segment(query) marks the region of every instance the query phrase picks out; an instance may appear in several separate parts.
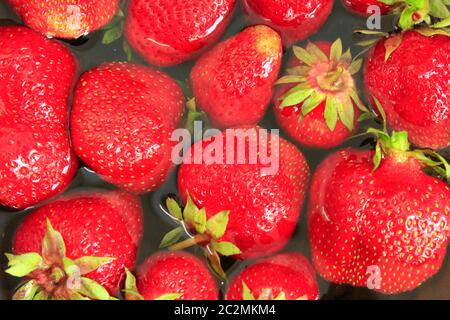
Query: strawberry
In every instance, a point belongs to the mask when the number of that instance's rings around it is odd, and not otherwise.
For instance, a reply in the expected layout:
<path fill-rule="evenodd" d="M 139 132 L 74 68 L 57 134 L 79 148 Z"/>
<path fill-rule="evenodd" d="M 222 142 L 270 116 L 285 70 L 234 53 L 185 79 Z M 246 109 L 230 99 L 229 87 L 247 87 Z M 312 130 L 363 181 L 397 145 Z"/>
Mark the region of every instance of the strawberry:
<path fill-rule="evenodd" d="M 377 0 L 341 0 L 342 4 L 349 10 L 353 12 L 362 16 L 366 16 L 366 17 L 371 15 L 375 13 L 369 8 L 372 6 L 377 6 L 379 9 L 381 14 L 386 14 L 392 9 L 391 6 L 387 5 L 387 4 Z"/>
<path fill-rule="evenodd" d="M 185 228 L 179 227 L 163 238 L 162 247 L 172 245 L 171 249 L 179 249 L 195 244 L 206 246 L 206 253 L 212 265 L 220 276 L 224 277 L 220 264 L 219 255 L 230 256 L 240 259 L 248 259 L 267 255 L 282 249 L 292 236 L 300 214 L 309 177 L 309 169 L 303 154 L 293 145 L 274 134 L 267 134 L 265 130 L 256 127 L 242 127 L 244 128 L 229 129 L 220 134 L 205 139 L 192 146 L 178 172 L 178 190 L 186 206 L 182 212 L 175 200 L 167 199 L 167 206 L 172 216 L 178 220 L 192 233 L 192 237 L 174 245 Z M 272 169 L 266 171 L 268 162 L 260 154 L 266 154 L 272 159 L 271 163 Z M 256 160 L 252 155 L 260 155 Z"/>
<path fill-rule="evenodd" d="M 127 274 L 125 297 L 129 300 L 218 300 L 219 293 L 216 282 L 214 278 L 209 271 L 207 265 L 201 260 L 192 254 L 185 252 L 159 252 L 149 257 L 145 261 L 139 268 L 137 275 L 137 281 L 129 271 Z"/>
<path fill-rule="evenodd" d="M 115 14 L 118 8 L 119 0 L 73 0 L 69 1 L 49 0 L 7 0 L 14 10 L 29 27 L 49 37 L 75 39 L 94 31 L 107 24 Z"/>
<path fill-rule="evenodd" d="M 229 22 L 235 6 L 236 0 L 225 0 L 212 2 L 208 0 L 187 1 L 181 0 L 130 0 L 128 12 L 125 24 L 125 36 L 131 46 L 150 64 L 167 67 L 182 63 L 197 56 L 220 38 Z"/>
<path fill-rule="evenodd" d="M 357 107 L 363 110 L 367 110 L 359 99 L 353 75 L 359 71 L 362 63 L 361 59 L 352 60 L 350 51 L 342 52 L 342 43 L 339 38 L 332 44 L 328 42 L 322 42 L 310 43 L 304 48 L 293 46 L 294 56 L 288 64 L 287 75 L 281 78 L 277 83 L 281 85 L 276 91 L 273 104 L 275 116 L 280 127 L 295 141 L 305 146 L 319 148 L 331 148 L 340 144 L 356 130 L 357 120 L 359 111 Z"/>
<path fill-rule="evenodd" d="M 395 132 L 390 136 L 385 133 L 372 130 L 379 136 L 376 152 L 364 150 L 346 149 L 331 155 L 320 164 L 313 178 L 310 194 L 308 229 L 312 257 L 315 268 L 326 280 L 334 283 L 368 287 L 385 294 L 393 294 L 415 289 L 439 270 L 445 255 L 450 235 L 450 188 L 442 181 L 424 173 L 423 169 L 427 166 L 435 167 L 445 160 L 437 154 L 418 150 L 410 151 L 406 132 Z M 447 169 L 446 176 L 449 176 L 450 166 L 446 163 Z M 426 155 L 431 155 L 435 160 L 428 159 Z"/>
<path fill-rule="evenodd" d="M 282 56 L 282 46 L 280 36 L 267 26 L 255 26 L 248 28 L 231 38 L 219 44 L 200 58 L 192 69 L 190 77 L 193 93 L 201 109 L 207 113 L 213 124 L 221 128 L 243 125 L 255 125 L 262 119 L 273 94 L 273 86 L 279 72 Z"/>
<path fill-rule="evenodd" d="M 244 10 L 252 24 L 266 24 L 278 31 L 282 34 L 284 44 L 288 46 L 305 39 L 319 31 L 326 21 L 332 10 L 333 4 L 333 0 L 310 0 L 306 1 L 288 0 L 243 0 Z"/>
<path fill-rule="evenodd" d="M 365 65 L 364 76 L 365 85 L 369 94 L 380 102 L 385 110 L 388 124 L 395 130 L 407 130 L 411 140 L 416 146 L 437 149 L 446 147 L 450 142 L 450 88 L 449 84 L 450 66 L 450 59 L 448 53 L 450 46 L 450 37 L 442 30 L 419 29 L 412 31 L 407 31 L 379 41 L 369 54 Z"/>
<path fill-rule="evenodd" d="M 25 27 L 13 26 L 9 27 L 0 27 L 0 191 L 0 205 L 20 209 L 33 206 L 63 191 L 70 183 L 77 170 L 77 160 L 70 146 L 67 130 L 68 116 L 68 101 L 71 89 L 75 80 L 78 63 L 70 51 L 64 46 Z"/>
<path fill-rule="evenodd" d="M 84 192 L 67 196 L 41 207 L 27 216 L 17 230 L 13 242 L 13 251 L 15 255 L 8 255 L 10 269 L 6 273 L 21 277 L 26 276 L 31 280 L 16 292 L 15 299 L 79 299 L 83 298 L 106 299 L 118 294 L 126 268 L 133 268 L 136 258 L 137 246 L 131 234 L 134 230 L 128 228 L 127 220 L 131 220 L 133 215 L 141 215 L 141 207 L 137 207 L 138 199 L 133 199 L 129 206 L 125 203 L 131 198 L 116 192 L 106 193 L 95 191 L 90 193 Z M 129 210 L 127 219 L 121 210 Z"/>
<path fill-rule="evenodd" d="M 298 253 L 283 253 L 267 258 L 258 261 L 247 267 L 238 273 L 234 278 L 227 289 L 226 296 L 226 300 L 317 300 L 319 297 L 319 292 L 314 270 L 308 260 L 302 255 Z"/>
<path fill-rule="evenodd" d="M 147 67 L 128 63 L 113 62 L 104 64 L 85 73 L 81 77 L 75 91 L 71 119 L 71 133 L 75 151 L 87 166 L 110 182 L 133 192 L 142 193 L 153 190 L 163 183 L 172 165 L 170 157 L 173 143 L 169 140 L 171 132 L 181 118 L 184 102 L 183 92 L 175 81 L 161 72 Z"/>

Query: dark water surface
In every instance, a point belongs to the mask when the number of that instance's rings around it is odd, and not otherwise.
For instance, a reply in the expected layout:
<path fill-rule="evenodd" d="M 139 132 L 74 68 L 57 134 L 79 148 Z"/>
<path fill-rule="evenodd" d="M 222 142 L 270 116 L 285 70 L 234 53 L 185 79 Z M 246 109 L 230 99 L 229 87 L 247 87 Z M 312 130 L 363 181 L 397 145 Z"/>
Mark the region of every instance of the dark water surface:
<path fill-rule="evenodd" d="M 448 255 L 439 273 L 416 290 L 405 294 L 388 296 L 378 294 L 365 288 L 355 288 L 348 286 L 330 284 L 318 277 L 321 295 L 322 299 L 450 299 L 450 255 Z M 141 196 L 145 211 L 145 234 L 140 248 L 138 264 L 158 249 L 158 245 L 163 235 L 171 229 L 170 220 L 166 217 L 161 205 L 162 201 L 167 194 L 176 192 L 176 171 L 165 184 L 155 192 L 146 194 Z M 354 45 L 356 39 L 352 30 L 365 28 L 365 19 L 349 13 L 336 1 L 334 10 L 326 24 L 319 33 L 310 38 L 310 40 L 328 40 L 333 41 L 339 36 L 342 40 L 345 48 L 351 47 L 354 55 L 362 49 Z M 68 44 L 79 60 L 83 71 L 107 61 L 127 60 L 121 48 L 121 41 L 105 46 L 101 44 L 102 31 L 98 31 L 89 35 L 87 39 Z M 3 271 L 6 263 L 3 253 L 10 251 L 10 240 L 16 226 L 27 212 L 9 212 L 0 209 L 0 261 L 1 265 L 0 276 L 0 300 L 9 298 L 18 281 L 6 275 Z M 299 251 L 309 256 L 309 247 L 306 235 L 306 211 L 304 207 L 302 215 L 295 234 L 284 251 Z M 69 190 L 91 187 L 114 188 L 102 181 L 97 175 L 82 166 L 79 171 Z M 321 151 L 299 148 L 305 153 L 312 171 L 326 155 L 336 150 Z M 178 80 L 187 80 L 192 62 L 164 70 Z M 225 38 L 238 32 L 246 25 L 241 13 L 237 12 L 224 37 Z M 18 18 L 9 10 L 2 0 L 0 0 L 0 14 L 1 24 L 9 22 L 2 19 L 9 19 L 19 22 Z M 270 110 L 261 125 L 267 128 L 277 128 Z M 234 272 L 240 268 L 242 263 L 224 262 L 229 266 L 232 278 Z M 365 138 L 358 138 L 347 142 L 344 146 L 360 146 Z M 390 18 L 385 18 L 382 23 L 390 29 L 393 24 Z"/>

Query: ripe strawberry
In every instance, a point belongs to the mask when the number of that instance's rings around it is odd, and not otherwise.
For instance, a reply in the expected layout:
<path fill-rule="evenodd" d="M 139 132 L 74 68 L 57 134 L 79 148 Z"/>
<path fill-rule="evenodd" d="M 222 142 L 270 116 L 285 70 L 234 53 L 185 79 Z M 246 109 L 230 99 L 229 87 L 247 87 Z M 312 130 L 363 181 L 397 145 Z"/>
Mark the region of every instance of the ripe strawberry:
<path fill-rule="evenodd" d="M 163 73 L 144 66 L 126 63 L 114 62 L 104 64 L 89 71 L 82 75 L 75 91 L 71 119 L 71 131 L 74 148 L 79 157 L 94 171 L 104 177 L 107 181 L 133 192 L 142 193 L 153 190 L 163 183 L 172 166 L 171 158 L 171 148 L 174 143 L 169 140 L 171 132 L 181 118 L 184 102 L 184 97 L 181 89 L 176 82 Z"/>
<path fill-rule="evenodd" d="M 69 185 L 77 169 L 76 157 L 70 147 L 67 131 L 68 113 L 68 98 L 76 76 L 77 62 L 75 58 L 67 48 L 56 42 L 46 38 L 28 28 L 14 26 L 12 27 L 0 27 L 0 191 L 0 205 L 21 209 L 32 206 L 61 192 Z"/>
<path fill-rule="evenodd" d="M 265 26 L 250 27 L 233 37 L 219 44 L 200 58 L 192 69 L 190 78 L 194 96 L 201 109 L 207 113 L 214 125 L 222 128 L 241 125 L 255 125 L 262 119 L 273 94 L 273 86 L 279 72 L 282 56 L 282 46 L 280 37 L 276 32 Z"/>
<path fill-rule="evenodd" d="M 316 269 L 326 280 L 339 284 L 345 283 L 355 286 L 365 286 L 386 294 L 394 294 L 414 289 L 438 271 L 444 258 L 450 235 L 449 221 L 450 203 L 450 187 L 443 182 L 422 172 L 425 166 L 436 166 L 437 162 L 427 159 L 428 152 L 410 151 L 406 132 L 394 132 L 391 137 L 381 132 L 376 152 L 351 149 L 346 149 L 333 154 L 320 164 L 314 176 L 310 194 L 309 219 L 309 235 L 312 259 Z"/>
<path fill-rule="evenodd" d="M 215 279 L 210 273 L 206 264 L 195 256 L 186 252 L 159 252 L 149 257 L 145 261 L 139 268 L 137 275 L 137 281 L 131 273 L 127 274 L 125 295 L 127 300 L 218 300 L 219 293 Z"/>
<path fill-rule="evenodd" d="M 450 38 L 441 30 L 434 30 L 420 29 L 394 35 L 386 39 L 380 40 L 368 55 L 364 72 L 365 85 L 369 94 L 378 100 L 385 109 L 388 124 L 395 130 L 404 130 L 408 131 L 412 143 L 420 147 L 427 147 L 435 149 L 446 147 L 450 142 L 450 88 L 449 84 L 450 60 L 448 53 L 450 46 Z"/>
<path fill-rule="evenodd" d="M 368 8 L 372 6 L 377 6 L 380 10 L 381 15 L 382 14 L 386 14 L 392 9 L 391 6 L 390 6 L 386 4 L 381 1 L 375 0 L 341 0 L 342 4 L 348 9 L 353 12 L 362 16 L 369 16 L 375 13 Z"/>
<path fill-rule="evenodd" d="M 282 77 L 277 83 L 282 85 L 276 90 L 274 101 L 274 112 L 279 125 L 292 139 L 301 144 L 309 147 L 322 148 L 331 148 L 340 144 L 355 131 L 359 112 L 357 108 L 367 110 L 359 99 L 353 75 L 358 72 L 363 61 L 359 59 L 352 61 L 351 51 L 342 52 L 342 44 L 340 38 L 333 43 L 324 42 L 309 43 L 305 49 L 294 46 L 294 56 L 289 63 L 286 76 Z"/>
<path fill-rule="evenodd" d="M 141 215 L 141 208 L 136 207 L 137 199 L 133 199 L 128 207 L 125 203 L 130 196 L 122 197 L 121 193 L 114 192 L 110 193 L 84 192 L 63 198 L 43 206 L 27 216 L 17 230 L 13 242 L 13 251 L 16 256 L 8 255 L 10 269 L 6 272 L 16 276 L 28 276 L 31 280 L 34 290 L 29 290 L 25 287 L 16 294 L 16 298 L 31 298 L 39 292 L 39 299 L 51 298 L 56 299 L 78 299 L 81 295 L 89 298 L 100 299 L 108 299 L 110 294 L 114 295 L 118 294 L 126 268 L 133 268 L 136 258 L 137 246 L 131 234 L 134 230 L 128 229 L 127 219 L 120 210 L 128 210 L 128 219 L 134 215 Z M 80 274 L 85 277 L 79 281 Z M 37 253 L 42 251 L 42 258 Z M 120 206 L 116 204 L 122 202 Z"/>
<path fill-rule="evenodd" d="M 309 176 L 309 168 L 303 155 L 295 146 L 273 134 L 265 134 L 265 130 L 253 127 L 231 129 L 199 142 L 192 146 L 178 172 L 178 186 L 180 194 L 186 204 L 183 213 L 172 198 L 166 202 L 170 213 L 178 220 L 182 220 L 188 230 L 193 233 L 193 237 L 172 246 L 171 249 L 177 249 L 197 244 L 208 246 L 207 255 L 219 275 L 223 276 L 218 255 L 233 256 L 239 259 L 246 259 L 268 255 L 282 249 L 291 237 L 297 223 L 302 206 Z M 162 246 L 172 245 L 172 238 L 179 238 L 184 228 L 180 227 L 170 233 L 163 241 Z M 242 141 L 241 146 L 235 140 Z M 270 157 L 266 159 L 261 154 Z"/>
<path fill-rule="evenodd" d="M 73 0 L 69 1 L 49 0 L 6 0 L 29 27 L 47 36 L 60 38 L 75 39 L 98 29 L 107 24 L 110 19 L 114 16 L 118 8 L 119 0 Z"/>
<path fill-rule="evenodd" d="M 266 300 L 317 300 L 319 297 L 319 292 L 314 270 L 307 259 L 302 255 L 298 253 L 284 253 L 257 261 L 237 274 L 228 287 L 226 295 L 227 300 Z"/>
<path fill-rule="evenodd" d="M 213 2 L 206 0 L 189 1 L 179 0 L 132 0 L 129 5 L 125 28 L 125 35 L 131 46 L 151 64 L 159 66 L 171 66 L 182 63 L 195 57 L 220 38 L 230 20 L 236 1 L 232 0 L 225 0 Z"/>
<path fill-rule="evenodd" d="M 305 39 L 314 34 L 324 25 L 332 10 L 333 4 L 333 0 L 310 0 L 306 1 L 288 0 L 244 0 L 243 2 L 245 11 L 248 15 L 250 21 L 254 24 L 266 24 L 278 31 L 282 34 L 284 44 L 288 46 Z"/>

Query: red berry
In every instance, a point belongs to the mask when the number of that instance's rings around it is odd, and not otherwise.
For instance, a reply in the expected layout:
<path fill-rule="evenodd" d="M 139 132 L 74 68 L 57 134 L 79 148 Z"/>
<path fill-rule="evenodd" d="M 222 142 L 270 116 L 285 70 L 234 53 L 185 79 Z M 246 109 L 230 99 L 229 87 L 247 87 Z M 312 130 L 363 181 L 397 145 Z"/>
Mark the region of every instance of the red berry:
<path fill-rule="evenodd" d="M 22 254 L 32 252 L 40 253 L 45 232 L 47 218 L 51 223 L 54 229 L 61 233 L 66 249 L 66 256 L 71 259 L 75 259 L 86 256 L 103 257 L 113 257 L 114 259 L 85 276 L 103 285 L 112 295 L 117 295 L 124 277 L 124 267 L 133 269 L 136 257 L 137 247 L 130 232 L 135 230 L 128 229 L 127 222 L 120 210 L 127 209 L 135 210 L 135 204 L 131 203 L 129 207 L 125 204 L 126 198 L 120 199 L 118 193 L 110 193 L 85 192 L 62 198 L 54 202 L 44 205 L 27 216 L 17 230 L 13 242 L 13 254 Z M 119 211 L 118 201 L 124 201 Z M 49 282 L 43 282 L 42 286 L 48 286 Z M 66 286 L 62 282 L 60 286 Z"/>
<path fill-rule="evenodd" d="M 21 209 L 32 206 L 61 192 L 69 185 L 77 169 L 77 162 L 74 154 L 70 147 L 67 131 L 68 113 L 68 100 L 76 75 L 77 61 L 70 51 L 62 45 L 46 38 L 28 28 L 27 27 L 0 27 L 0 146 L 0 205 Z"/>
<path fill-rule="evenodd" d="M 170 294 L 177 293 L 182 294 L 176 300 L 218 300 L 219 293 L 215 279 L 210 273 L 206 264 L 195 256 L 186 252 L 161 252 L 153 255 L 146 260 L 139 268 L 137 276 L 137 287 L 141 295 L 147 300 L 153 300 L 166 294 Z"/>
<path fill-rule="evenodd" d="M 234 278 L 227 289 L 226 300 L 246 300 L 251 298 L 265 300 L 272 300 L 276 298 L 287 300 L 317 300 L 319 297 L 319 292 L 314 270 L 308 260 L 302 255 L 298 253 L 285 253 L 260 260 L 243 269 Z M 248 293 L 244 291 L 244 285 L 249 289 Z"/>
<path fill-rule="evenodd" d="M 205 111 L 216 126 L 223 128 L 241 125 L 255 125 L 262 119 L 273 94 L 273 86 L 280 69 L 282 54 L 282 46 L 280 37 L 276 32 L 265 26 L 256 26 L 248 28 L 231 38 L 219 44 L 200 58 L 192 69 L 190 78 L 194 95 L 200 108 Z"/>
<path fill-rule="evenodd" d="M 289 0 L 243 0 L 244 7 L 250 21 L 254 24 L 266 24 L 278 31 L 282 34 L 284 44 L 288 46 L 305 39 L 319 31 L 329 16 L 332 10 L 333 4 L 333 0 L 309 0 L 305 1 Z"/>
<path fill-rule="evenodd" d="M 184 102 L 184 98 L 181 88 L 173 79 L 159 71 L 143 66 L 126 63 L 114 62 L 104 64 L 85 73 L 81 77 L 75 91 L 71 119 L 71 131 L 74 148 L 79 157 L 93 170 L 108 181 L 132 192 L 141 193 L 153 190 L 163 183 L 172 167 L 171 152 L 173 142 L 169 140 L 172 131 L 181 118 Z"/>
<path fill-rule="evenodd" d="M 110 19 L 114 16 L 118 8 L 119 0 L 73 0 L 69 1 L 49 0 L 7 0 L 7 1 L 28 26 L 37 31 L 47 36 L 52 37 L 75 39 L 94 31 L 107 24 Z"/>
<path fill-rule="evenodd" d="M 309 237 L 311 245 L 311 254 L 316 270 L 328 281 L 339 284 L 368 287 L 386 294 L 393 294 L 415 289 L 438 271 L 444 258 L 449 237 L 450 189 L 445 183 L 424 173 L 422 164 L 407 153 L 394 151 L 383 158 L 379 167 L 374 172 L 373 152 L 347 149 L 331 155 L 320 164 L 314 176 L 310 192 L 309 219 Z"/>
<path fill-rule="evenodd" d="M 368 13 L 369 6 L 376 6 L 380 9 L 380 13 L 382 14 L 386 14 L 391 10 L 391 6 L 385 4 L 377 0 L 341 0 L 342 4 L 348 9 L 353 12 L 362 16 L 369 16 L 376 13 L 370 10 Z"/>
<path fill-rule="evenodd" d="M 417 31 L 407 31 L 400 35 L 395 35 L 386 40 L 380 40 L 367 57 L 364 79 L 367 90 L 369 94 L 379 100 L 386 114 L 388 124 L 394 129 L 408 131 L 411 142 L 418 146 L 436 149 L 446 147 L 450 142 L 450 58 L 448 54 L 450 47 L 450 38 L 443 35 L 424 36 Z M 386 48 L 394 50 L 386 60 Z"/>
<path fill-rule="evenodd" d="M 263 256 L 273 253 L 283 248 L 291 237 L 297 223 L 302 206 L 309 176 L 309 169 L 303 154 L 293 145 L 281 138 L 269 134 L 267 138 L 260 137 L 256 143 L 258 150 L 256 154 L 264 154 L 268 149 L 268 155 L 274 157 L 272 165 L 279 165 L 278 171 L 274 166 L 274 172 L 264 172 L 264 168 L 268 169 L 269 165 L 263 163 L 259 157 L 255 163 L 250 162 L 250 141 L 255 144 L 253 137 L 263 129 L 247 127 L 245 128 L 230 129 L 223 133 L 196 143 L 191 148 L 187 153 L 192 159 L 190 164 L 185 162 L 180 167 L 178 174 L 178 189 L 184 201 L 188 194 L 199 208 L 205 208 L 207 220 L 224 210 L 229 210 L 228 222 L 224 234 L 216 242 L 232 242 L 242 253 L 234 256 L 240 259 L 245 259 Z M 238 155 L 238 143 L 233 144 L 234 159 L 223 159 L 223 163 L 211 161 L 207 146 L 212 146 L 219 141 L 223 141 L 223 153 L 226 154 L 227 145 L 235 141 L 233 135 L 241 138 L 246 151 Z M 279 161 L 275 152 L 276 145 L 271 142 L 272 137 L 279 138 Z M 243 164 L 237 164 L 237 157 L 243 157 Z"/>
<path fill-rule="evenodd" d="M 235 5 L 236 0 L 224 0 L 212 3 L 208 0 L 185 1 L 181 0 L 131 0 L 129 6 L 125 29 L 125 35 L 131 46 L 151 64 L 161 66 L 172 66 L 194 58 L 219 39 L 229 22 Z"/>

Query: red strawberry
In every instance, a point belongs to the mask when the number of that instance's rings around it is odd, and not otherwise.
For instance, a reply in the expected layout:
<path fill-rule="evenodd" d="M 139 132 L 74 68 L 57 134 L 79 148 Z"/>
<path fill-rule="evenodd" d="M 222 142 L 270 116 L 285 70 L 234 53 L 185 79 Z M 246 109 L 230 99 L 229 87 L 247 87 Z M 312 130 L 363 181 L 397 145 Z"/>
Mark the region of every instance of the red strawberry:
<path fill-rule="evenodd" d="M 426 29 L 421 29 L 391 36 L 390 38 L 379 41 L 369 54 L 366 62 L 364 79 L 368 93 L 379 101 L 385 110 L 388 124 L 395 130 L 404 130 L 408 131 L 412 143 L 420 147 L 443 148 L 450 144 L 450 58 L 448 54 L 450 47 L 450 38 L 440 30 L 431 31 Z"/>
<path fill-rule="evenodd" d="M 219 266 L 217 254 L 245 259 L 268 255 L 282 249 L 291 237 L 297 223 L 302 206 L 309 176 L 309 169 L 303 154 L 293 145 L 274 134 L 264 136 L 265 130 L 252 127 L 229 129 L 222 133 L 198 142 L 192 146 L 178 172 L 178 185 L 179 191 L 186 205 L 182 214 L 173 199 L 167 202 L 170 213 L 179 220 L 184 220 L 184 224 L 195 236 L 173 246 L 172 249 L 182 248 L 197 243 L 208 247 L 208 255 L 219 275 L 224 276 Z M 170 234 L 173 238 L 181 233 L 180 227 Z M 273 160 L 267 161 L 261 157 L 266 153 Z M 169 236 L 162 242 L 171 244 Z M 242 141 L 242 147 L 235 140 Z M 228 155 L 223 159 L 221 154 L 227 155 L 228 148 Z"/>
<path fill-rule="evenodd" d="M 146 261 L 139 268 L 137 276 L 137 284 L 132 274 L 128 272 L 127 279 L 127 289 L 125 294 L 127 299 L 132 300 L 218 300 L 219 293 L 216 282 L 214 278 L 209 271 L 207 265 L 201 260 L 192 254 L 185 252 L 159 252 L 146 259 Z"/>
<path fill-rule="evenodd" d="M 72 139 L 76 153 L 90 168 L 110 182 L 133 192 L 142 193 L 153 190 L 163 183 L 172 165 L 170 157 L 173 143 L 169 140 L 171 132 L 181 118 L 184 102 L 184 97 L 181 89 L 175 81 L 163 73 L 144 66 L 126 63 L 114 62 L 102 65 L 91 70 L 82 75 L 75 92 L 71 117 L 71 127 Z"/>
<path fill-rule="evenodd" d="M 272 257 L 266 258 L 256 262 L 242 270 L 232 281 L 227 289 L 226 298 L 228 300 L 317 300 L 319 297 L 318 287 L 314 270 L 307 259 L 302 255 L 298 253 L 284 253 Z"/>
<path fill-rule="evenodd" d="M 110 19 L 114 16 L 118 8 L 119 0 L 73 0 L 69 1 L 51 0 L 7 0 L 7 1 L 27 25 L 33 29 L 47 36 L 52 37 L 74 39 L 98 29 L 107 24 Z"/>
<path fill-rule="evenodd" d="M 311 247 L 311 254 L 316 270 L 328 281 L 339 284 L 345 283 L 355 286 L 363 286 L 387 294 L 398 293 L 414 289 L 438 271 L 444 258 L 450 235 L 450 187 L 443 182 L 422 172 L 425 165 L 435 166 L 437 162 L 428 160 L 421 151 L 410 151 L 406 132 L 399 132 L 390 137 L 383 133 L 379 134 L 381 138 L 374 158 L 374 152 L 348 149 L 333 154 L 320 164 L 313 178 L 309 210 L 309 236 Z M 384 150 L 383 157 L 380 150 Z"/>
<path fill-rule="evenodd" d="M 283 41 L 286 46 L 290 46 L 299 41 L 303 40 L 316 33 L 324 25 L 332 10 L 333 4 L 333 0 L 310 0 L 306 1 L 290 0 L 243 0 L 244 8 L 249 17 L 250 21 L 255 24 L 259 23 L 266 24 L 278 31 L 283 35 Z"/>
<path fill-rule="evenodd" d="M 282 56 L 282 46 L 280 37 L 276 32 L 265 26 L 250 27 L 233 37 L 219 44 L 200 58 L 192 69 L 190 78 L 194 95 L 199 105 L 208 115 L 214 124 L 221 128 L 242 125 L 255 125 L 262 119 L 273 94 L 273 86 L 279 72 Z"/>
<path fill-rule="evenodd" d="M 75 58 L 67 48 L 56 42 L 45 38 L 27 27 L 0 27 L 0 195 L 0 205 L 21 209 L 34 205 L 61 192 L 69 185 L 77 169 L 77 162 L 74 154 L 70 147 L 67 131 L 68 113 L 68 98 L 76 76 L 77 62 Z"/>
<path fill-rule="evenodd" d="M 121 210 L 129 210 L 128 217 L 140 214 L 141 209 L 136 207 L 134 198 L 130 206 L 126 206 L 129 196 L 120 199 L 121 195 L 115 192 L 110 193 L 84 192 L 63 198 L 43 206 L 27 216 L 17 230 L 13 242 L 13 253 L 19 256 L 9 256 L 9 273 L 18 276 L 27 275 L 35 284 L 41 298 L 68 299 L 78 299 L 80 294 L 89 298 L 102 299 L 108 299 L 110 294 L 116 295 L 119 291 L 124 274 L 125 268 L 134 268 L 137 246 L 130 233 L 135 231 L 127 228 L 127 222 Z M 17 274 L 17 266 L 27 262 L 24 274 Z M 42 260 L 36 265 L 36 254 L 42 251 Z M 88 279 L 81 279 L 81 284 L 77 277 L 77 273 Z M 118 201 L 123 201 L 121 207 L 117 206 Z M 19 297 L 24 291 L 18 291 Z M 47 234 L 45 238 L 46 229 L 47 220 Z"/>
<path fill-rule="evenodd" d="M 366 111 L 358 96 L 356 86 L 353 75 L 358 72 L 363 61 L 359 59 L 352 61 L 350 50 L 343 54 L 341 40 L 339 39 L 332 44 L 328 42 L 309 43 L 305 49 L 294 46 L 294 56 L 289 63 L 286 76 L 282 77 L 278 82 L 281 86 L 277 89 L 274 99 L 274 110 L 277 121 L 280 126 L 292 139 L 301 144 L 309 147 L 322 148 L 330 148 L 339 145 L 355 131 L 359 112 L 356 106 Z"/>
<path fill-rule="evenodd" d="M 231 17 L 235 4 L 235 0 L 210 1 L 206 0 L 187 1 L 183 0 L 132 0 L 129 5 L 125 28 L 125 35 L 131 46 L 151 64 L 159 66 L 172 66 L 192 59 L 218 40 L 224 31 Z"/>
<path fill-rule="evenodd" d="M 341 0 L 342 3 L 346 8 L 355 13 L 364 16 L 369 16 L 375 13 L 371 10 L 369 10 L 369 7 L 373 6 L 377 6 L 379 9 L 381 14 L 386 14 L 391 10 L 391 6 L 390 6 L 386 4 L 381 1 L 375 0 Z"/>

